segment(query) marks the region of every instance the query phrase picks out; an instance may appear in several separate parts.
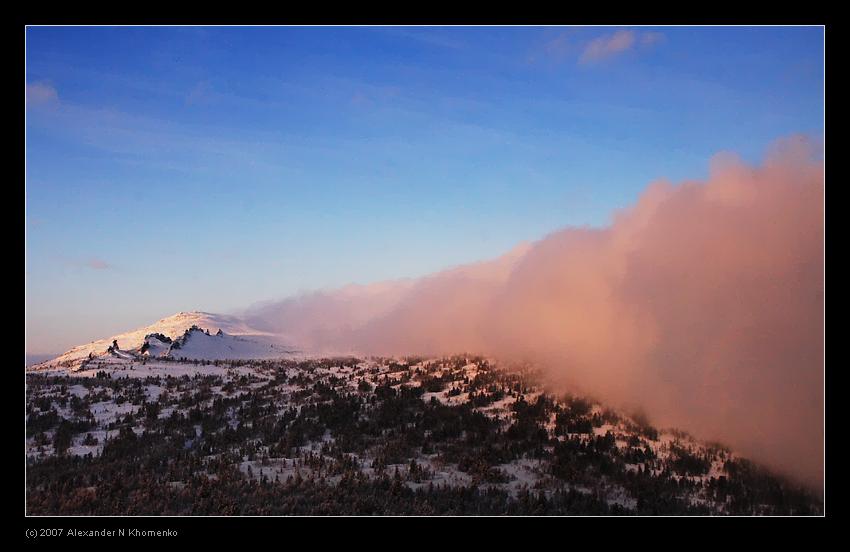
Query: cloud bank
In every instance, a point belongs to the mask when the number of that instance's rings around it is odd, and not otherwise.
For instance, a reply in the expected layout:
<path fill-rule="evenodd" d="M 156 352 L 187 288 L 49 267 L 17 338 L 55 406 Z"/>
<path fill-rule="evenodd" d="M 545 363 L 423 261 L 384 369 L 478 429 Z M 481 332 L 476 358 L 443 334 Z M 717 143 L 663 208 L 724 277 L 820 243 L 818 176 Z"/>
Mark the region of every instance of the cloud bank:
<path fill-rule="evenodd" d="M 318 350 L 375 354 L 422 354 L 476 352 L 511 360 L 532 361 L 544 366 L 558 384 L 589 393 L 621 407 L 643 409 L 654 423 L 687 429 L 700 437 L 722 441 L 745 454 L 816 487 L 823 479 L 823 394 L 824 304 L 823 165 L 818 152 L 804 138 L 794 137 L 777 143 L 759 167 L 750 167 L 729 154 L 715 157 L 707 181 L 652 183 L 634 206 L 618 213 L 609 227 L 601 229 L 565 228 L 533 244 L 523 244 L 499 259 L 456 268 L 420 279 L 316 293 L 256 307 L 249 312 L 252 322 L 286 334 L 298 344 Z"/>

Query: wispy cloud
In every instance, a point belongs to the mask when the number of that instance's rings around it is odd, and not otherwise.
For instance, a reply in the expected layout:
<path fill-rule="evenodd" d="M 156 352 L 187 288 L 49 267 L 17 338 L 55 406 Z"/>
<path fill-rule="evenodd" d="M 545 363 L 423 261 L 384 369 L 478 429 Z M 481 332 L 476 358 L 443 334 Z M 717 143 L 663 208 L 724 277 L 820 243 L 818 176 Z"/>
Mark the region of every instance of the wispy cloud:
<path fill-rule="evenodd" d="M 466 48 L 468 44 L 458 39 L 456 34 L 450 36 L 429 30 L 424 30 L 420 28 L 380 28 L 376 30 L 385 34 L 392 35 L 402 38 L 414 40 L 430 46 L 458 50 Z"/>
<path fill-rule="evenodd" d="M 28 119 L 28 124 L 47 130 L 57 138 L 108 154 L 111 162 L 187 174 L 217 175 L 253 171 L 260 175 L 292 174 L 305 166 L 302 160 L 321 154 L 345 162 L 353 158 L 355 151 L 367 152 L 376 146 L 355 136 L 343 135 L 330 137 L 316 133 L 307 137 L 289 128 L 241 128 L 209 122 L 199 124 L 151 116 L 108 106 L 85 105 L 63 100 L 49 112 L 42 110 Z M 485 108 L 481 102 L 458 96 L 434 96 L 426 93 L 412 94 L 401 86 L 390 84 L 377 85 L 354 79 L 328 77 L 308 85 L 294 84 L 273 80 L 264 83 L 267 94 L 256 97 L 220 93 L 210 86 L 203 88 L 202 102 L 226 109 L 244 109 L 245 105 L 281 116 L 291 104 L 284 99 L 274 98 L 272 92 L 283 90 L 299 97 L 315 97 L 329 90 L 337 91 L 333 99 L 348 102 L 353 112 L 380 111 L 380 117 L 392 116 L 422 126 L 421 141 L 427 141 L 426 129 L 437 129 L 452 136 L 476 136 L 464 142 L 476 144 L 495 139 L 502 143 L 506 131 L 487 125 L 473 125 L 454 116 L 458 112 Z M 185 88 L 173 98 L 179 102 L 186 101 L 192 89 Z M 510 132 L 514 144 L 520 136 Z M 405 147 L 393 142 L 393 148 Z"/>
<path fill-rule="evenodd" d="M 57 260 L 63 265 L 70 268 L 85 268 L 93 270 L 110 270 L 115 268 L 113 265 L 102 259 L 94 256 L 84 259 L 80 257 L 71 257 L 63 255 L 58 255 Z"/>
<path fill-rule="evenodd" d="M 665 40 L 665 36 L 659 32 L 645 32 L 640 35 L 640 43 L 644 46 L 652 46 L 659 43 L 663 42 Z"/>
<path fill-rule="evenodd" d="M 579 58 L 579 64 L 591 64 L 615 57 L 640 47 L 650 47 L 664 40 L 664 34 L 657 32 L 636 32 L 632 30 L 619 30 L 614 33 L 597 37 L 586 44 Z"/>
<path fill-rule="evenodd" d="M 558 62 L 562 61 L 573 54 L 577 48 L 575 44 L 571 39 L 571 35 L 575 32 L 569 31 L 559 35 L 546 43 L 543 49 L 546 55 Z"/>
<path fill-rule="evenodd" d="M 93 257 L 86 261 L 85 265 L 89 268 L 96 270 L 104 270 L 112 268 L 112 265 L 101 259 Z"/>
<path fill-rule="evenodd" d="M 615 56 L 631 49 L 636 41 L 634 31 L 621 30 L 609 35 L 602 36 L 592 40 L 587 44 L 579 60 L 582 63 L 589 63 L 603 60 Z"/>
<path fill-rule="evenodd" d="M 58 94 L 55 88 L 48 83 L 42 82 L 38 82 L 34 83 L 26 83 L 26 103 L 31 106 L 49 104 L 58 101 Z"/>
<path fill-rule="evenodd" d="M 197 83 L 189 92 L 186 96 L 185 101 L 185 105 L 195 105 L 210 97 L 212 90 L 211 82 L 205 80 Z"/>

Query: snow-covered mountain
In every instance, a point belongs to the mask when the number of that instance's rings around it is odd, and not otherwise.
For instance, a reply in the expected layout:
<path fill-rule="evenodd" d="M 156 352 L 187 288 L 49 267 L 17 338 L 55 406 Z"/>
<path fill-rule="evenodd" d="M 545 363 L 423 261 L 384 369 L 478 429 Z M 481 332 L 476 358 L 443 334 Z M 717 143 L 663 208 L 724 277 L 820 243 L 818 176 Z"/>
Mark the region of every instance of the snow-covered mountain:
<path fill-rule="evenodd" d="M 143 358 L 184 358 L 193 360 L 281 358 L 293 354 L 294 350 L 283 343 L 277 335 L 254 328 L 239 317 L 198 311 L 178 313 L 160 320 L 148 326 L 77 346 L 51 360 L 32 366 L 32 370 L 59 368 L 79 369 L 83 363 L 92 361 L 103 364 L 134 362 Z M 117 341 L 117 348 L 112 346 Z"/>

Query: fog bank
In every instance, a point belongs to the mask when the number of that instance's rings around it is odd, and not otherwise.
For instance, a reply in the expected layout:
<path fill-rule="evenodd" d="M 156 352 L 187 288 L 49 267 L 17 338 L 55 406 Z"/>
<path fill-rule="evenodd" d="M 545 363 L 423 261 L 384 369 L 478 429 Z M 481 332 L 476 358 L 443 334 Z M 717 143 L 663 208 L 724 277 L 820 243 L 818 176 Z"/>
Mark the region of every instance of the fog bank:
<path fill-rule="evenodd" d="M 470 352 L 538 362 L 562 383 L 622 407 L 641 407 L 656 425 L 681 427 L 702 438 L 721 440 L 740 452 L 818 487 L 823 479 L 823 262 L 823 164 L 814 148 L 804 138 L 792 137 L 775 144 L 760 166 L 751 167 L 730 155 L 716 155 L 707 181 L 651 183 L 635 205 L 615 214 L 611 225 L 602 229 L 564 228 L 533 244 L 523 244 L 497 260 L 459 267 L 420 279 L 360 286 L 300 296 L 250 309 L 251 322 L 282 333 L 306 349 L 373 354 L 424 354 Z"/>

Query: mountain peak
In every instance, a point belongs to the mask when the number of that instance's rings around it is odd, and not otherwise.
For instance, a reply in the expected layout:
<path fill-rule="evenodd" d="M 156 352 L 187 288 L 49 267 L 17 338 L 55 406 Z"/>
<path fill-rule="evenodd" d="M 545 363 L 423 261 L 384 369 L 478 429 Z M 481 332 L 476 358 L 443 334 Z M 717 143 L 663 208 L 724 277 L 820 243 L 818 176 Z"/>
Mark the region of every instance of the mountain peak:
<path fill-rule="evenodd" d="M 257 349 L 263 353 L 260 357 L 268 356 L 269 350 L 274 351 L 269 345 L 278 341 L 276 336 L 252 327 L 240 317 L 195 310 L 193 311 L 182 311 L 161 319 L 150 325 L 77 346 L 53 359 L 31 367 L 36 370 L 57 367 L 77 368 L 85 361 L 106 354 L 115 341 L 121 351 L 141 351 L 149 336 L 156 335 L 163 336 L 173 340 L 178 340 L 194 327 L 210 334 L 221 334 L 235 338 L 248 338 L 248 343 L 257 343 Z M 199 350 L 193 352 L 203 358 L 216 358 L 220 355 L 228 355 L 232 351 L 240 356 L 250 353 L 251 347 L 243 346 L 226 349 L 218 346 L 211 350 Z"/>

